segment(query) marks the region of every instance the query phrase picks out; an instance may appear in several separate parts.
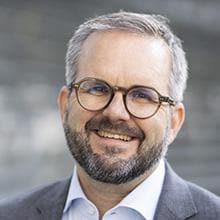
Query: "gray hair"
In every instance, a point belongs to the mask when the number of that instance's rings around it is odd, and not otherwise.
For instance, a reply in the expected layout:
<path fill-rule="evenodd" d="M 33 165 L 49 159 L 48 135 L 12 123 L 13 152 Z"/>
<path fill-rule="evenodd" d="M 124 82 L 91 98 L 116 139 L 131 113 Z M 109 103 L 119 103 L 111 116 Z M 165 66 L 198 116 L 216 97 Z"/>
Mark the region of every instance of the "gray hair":
<path fill-rule="evenodd" d="M 119 12 L 100 16 L 89 20 L 79 26 L 70 40 L 68 46 L 66 56 L 66 82 L 68 86 L 75 81 L 77 73 L 77 68 L 82 46 L 88 36 L 94 32 L 100 31 L 119 30 L 123 30 L 128 32 L 144 34 L 149 34 L 154 36 L 158 36 L 165 40 L 171 52 L 172 60 L 172 66 L 171 73 L 169 76 L 169 83 L 168 87 L 170 96 L 177 102 L 181 102 L 183 99 L 183 95 L 186 85 L 188 70 L 185 54 L 183 50 L 181 41 L 171 30 L 168 24 L 168 19 L 162 16 L 158 15 L 154 15 L 142 14 L 121 11 Z"/>

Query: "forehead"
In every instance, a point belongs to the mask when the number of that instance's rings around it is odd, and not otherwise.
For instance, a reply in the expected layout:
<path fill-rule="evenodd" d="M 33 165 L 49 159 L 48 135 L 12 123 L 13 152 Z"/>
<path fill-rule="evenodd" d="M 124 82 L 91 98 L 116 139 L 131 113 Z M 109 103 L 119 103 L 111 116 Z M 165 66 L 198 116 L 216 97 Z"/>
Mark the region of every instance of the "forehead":
<path fill-rule="evenodd" d="M 170 71 L 170 52 L 168 47 L 164 40 L 158 37 L 142 34 L 130 33 L 123 31 L 115 31 L 97 32 L 91 34 L 84 43 L 81 52 L 78 68 L 78 73 L 77 80 L 87 77 L 93 77 L 105 80 L 113 85 L 128 87 L 134 85 L 144 85 L 158 88 L 167 89 L 168 75 Z"/>

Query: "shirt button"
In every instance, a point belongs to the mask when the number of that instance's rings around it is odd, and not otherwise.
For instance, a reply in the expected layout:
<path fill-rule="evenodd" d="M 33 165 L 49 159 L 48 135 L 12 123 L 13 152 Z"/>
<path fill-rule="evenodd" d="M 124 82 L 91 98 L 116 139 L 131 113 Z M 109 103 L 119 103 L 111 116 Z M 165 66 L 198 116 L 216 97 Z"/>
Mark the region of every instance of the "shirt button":
<path fill-rule="evenodd" d="M 116 215 L 118 213 L 114 212 L 111 212 L 110 216 L 111 215 Z"/>

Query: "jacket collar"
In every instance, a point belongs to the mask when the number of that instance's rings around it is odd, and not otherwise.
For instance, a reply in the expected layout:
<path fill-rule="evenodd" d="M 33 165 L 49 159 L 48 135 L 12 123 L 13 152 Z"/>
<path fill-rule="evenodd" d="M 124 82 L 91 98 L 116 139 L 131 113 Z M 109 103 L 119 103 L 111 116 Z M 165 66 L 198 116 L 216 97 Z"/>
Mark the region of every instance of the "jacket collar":
<path fill-rule="evenodd" d="M 58 182 L 53 185 L 53 187 L 47 187 L 49 188 L 45 190 L 45 193 L 42 198 L 38 201 L 36 201 L 36 205 L 37 212 L 42 216 L 42 220 L 43 219 L 60 220 L 62 217 L 64 207 L 67 196 L 71 178 L 66 179 L 66 180 Z"/>
<path fill-rule="evenodd" d="M 163 187 L 158 204 L 155 216 L 155 220 L 162 220 L 166 219 L 173 220 L 182 220 L 186 219 L 191 216 L 195 215 L 197 212 L 197 210 L 190 191 L 188 186 L 185 181 L 178 176 L 171 168 L 167 162 L 166 163 L 166 173 Z"/>
<path fill-rule="evenodd" d="M 162 190 L 156 211 L 154 220 L 162 220 L 166 219 L 173 220 L 183 220 L 187 218 L 196 214 L 197 210 L 190 191 L 185 181 L 178 176 L 171 168 L 166 161 L 166 173 L 164 182 Z M 49 187 L 45 191 L 45 193 L 42 198 L 38 201 L 36 201 L 37 207 L 37 211 L 42 217 L 42 219 L 60 220 L 62 217 L 64 207 L 67 196 L 71 178 L 57 183 L 53 187 Z"/>

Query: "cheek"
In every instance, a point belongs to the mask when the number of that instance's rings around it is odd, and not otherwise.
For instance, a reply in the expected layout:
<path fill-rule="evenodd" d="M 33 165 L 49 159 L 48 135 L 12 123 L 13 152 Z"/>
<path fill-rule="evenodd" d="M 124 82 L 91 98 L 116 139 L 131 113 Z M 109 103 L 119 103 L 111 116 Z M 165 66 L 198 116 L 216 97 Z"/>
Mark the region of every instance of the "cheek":
<path fill-rule="evenodd" d="M 72 99 L 72 100 L 69 105 L 68 112 L 68 122 L 70 126 L 78 132 L 84 132 L 85 130 L 85 126 L 86 122 L 90 120 L 94 115 L 94 113 L 92 112 L 90 112 L 82 108 L 78 103 L 76 99 Z"/>
<path fill-rule="evenodd" d="M 150 143 L 160 143 L 163 139 L 164 138 L 167 126 L 167 121 L 164 120 L 158 117 L 154 117 L 152 118 L 146 119 L 146 121 L 141 122 L 140 126 L 142 129 L 145 135 L 146 140 Z"/>

